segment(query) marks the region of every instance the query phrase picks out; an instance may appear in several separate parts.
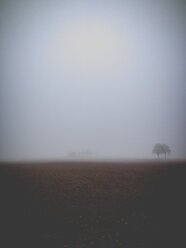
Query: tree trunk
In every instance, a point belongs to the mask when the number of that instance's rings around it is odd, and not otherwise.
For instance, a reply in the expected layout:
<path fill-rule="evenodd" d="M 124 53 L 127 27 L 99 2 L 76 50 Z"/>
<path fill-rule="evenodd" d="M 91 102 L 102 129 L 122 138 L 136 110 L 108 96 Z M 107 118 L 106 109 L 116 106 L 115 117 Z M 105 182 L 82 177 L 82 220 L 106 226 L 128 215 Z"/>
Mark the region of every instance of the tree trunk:
<path fill-rule="evenodd" d="M 157 153 L 157 156 L 159 160 L 159 153 Z"/>
<path fill-rule="evenodd" d="M 166 151 L 165 153 L 165 161 L 166 159 Z"/>

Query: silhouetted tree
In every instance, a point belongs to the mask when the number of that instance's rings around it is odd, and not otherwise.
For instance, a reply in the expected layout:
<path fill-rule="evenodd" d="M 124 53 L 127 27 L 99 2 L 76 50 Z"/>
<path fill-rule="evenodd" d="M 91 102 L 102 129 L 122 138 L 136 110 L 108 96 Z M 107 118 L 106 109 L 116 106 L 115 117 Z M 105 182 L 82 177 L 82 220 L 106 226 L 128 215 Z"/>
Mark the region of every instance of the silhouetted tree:
<path fill-rule="evenodd" d="M 159 144 L 155 144 L 152 152 L 156 154 L 157 154 L 158 159 L 159 159 L 159 155 L 163 153 L 162 146 L 162 145 L 158 143 Z"/>
<path fill-rule="evenodd" d="M 171 151 L 168 145 L 166 144 L 161 144 L 157 143 L 159 144 L 155 144 L 152 152 L 156 154 L 157 154 L 158 159 L 159 159 L 159 155 L 162 154 L 164 154 L 165 155 L 165 159 L 166 159 L 166 155 L 172 153 L 171 152 Z"/>
<path fill-rule="evenodd" d="M 165 156 L 165 160 L 166 159 L 166 155 L 171 153 L 171 150 L 167 144 L 162 144 L 162 149 Z"/>

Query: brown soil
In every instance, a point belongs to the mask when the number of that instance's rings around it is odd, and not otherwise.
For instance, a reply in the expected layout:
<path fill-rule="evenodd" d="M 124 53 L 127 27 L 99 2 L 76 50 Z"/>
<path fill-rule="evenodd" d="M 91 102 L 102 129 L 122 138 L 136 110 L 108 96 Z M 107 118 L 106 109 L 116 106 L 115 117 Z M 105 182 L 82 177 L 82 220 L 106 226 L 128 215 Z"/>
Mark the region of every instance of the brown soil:
<path fill-rule="evenodd" d="M 0 247 L 7 248 L 11 247 L 28 248 L 100 248 L 155 248 L 186 247 L 185 233 L 186 207 L 185 201 L 186 177 L 186 162 L 147 162 L 82 162 L 12 163 L 0 164 L 0 193 L 1 197 L 0 212 L 0 222 L 1 232 Z"/>

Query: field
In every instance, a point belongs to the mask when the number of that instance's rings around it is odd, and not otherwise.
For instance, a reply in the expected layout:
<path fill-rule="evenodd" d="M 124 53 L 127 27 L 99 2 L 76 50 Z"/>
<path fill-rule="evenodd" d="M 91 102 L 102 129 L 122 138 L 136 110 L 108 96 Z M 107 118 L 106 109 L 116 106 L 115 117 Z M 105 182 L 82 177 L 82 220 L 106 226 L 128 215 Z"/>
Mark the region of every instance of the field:
<path fill-rule="evenodd" d="M 139 162 L 82 162 L 12 163 L 0 163 L 0 194 L 1 198 L 0 209 L 0 224 L 1 230 L 0 247 L 5 248 L 13 247 L 24 248 L 126 248 L 168 248 L 173 247 L 177 248 L 186 247 L 186 213 L 185 195 L 186 183 L 186 162 L 182 161 L 173 162 Z"/>

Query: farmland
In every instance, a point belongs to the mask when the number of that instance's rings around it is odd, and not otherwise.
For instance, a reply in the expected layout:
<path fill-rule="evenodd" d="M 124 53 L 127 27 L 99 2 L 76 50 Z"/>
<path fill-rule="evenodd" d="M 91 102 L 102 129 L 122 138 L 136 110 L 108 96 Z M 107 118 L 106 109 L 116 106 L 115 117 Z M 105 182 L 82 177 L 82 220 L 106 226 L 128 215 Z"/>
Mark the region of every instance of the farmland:
<path fill-rule="evenodd" d="M 85 162 L 80 162 L 6 163 L 0 163 L 0 191 L 1 195 L 0 214 L 0 222 L 1 232 L 0 247 L 9 248 L 9 247 L 46 248 L 50 247 L 55 248 L 121 248 L 147 248 L 186 247 L 185 234 L 185 215 L 186 206 L 185 202 L 186 176 L 186 162 L 182 161 L 161 162 L 149 161 L 127 162 Z"/>

